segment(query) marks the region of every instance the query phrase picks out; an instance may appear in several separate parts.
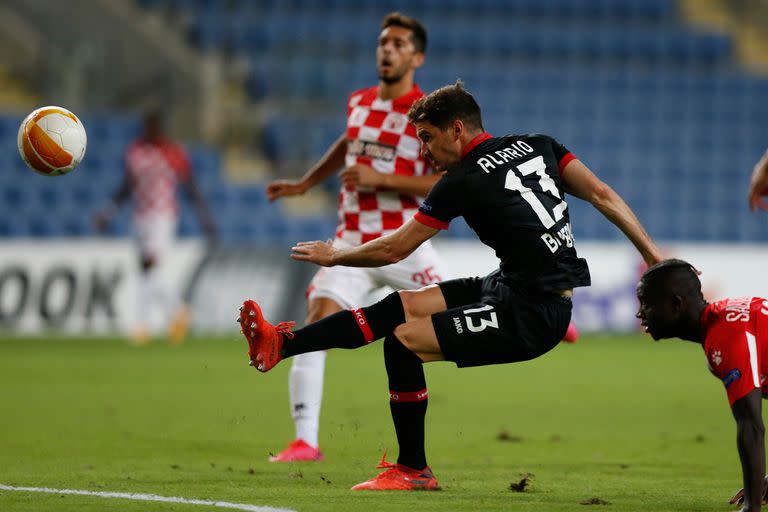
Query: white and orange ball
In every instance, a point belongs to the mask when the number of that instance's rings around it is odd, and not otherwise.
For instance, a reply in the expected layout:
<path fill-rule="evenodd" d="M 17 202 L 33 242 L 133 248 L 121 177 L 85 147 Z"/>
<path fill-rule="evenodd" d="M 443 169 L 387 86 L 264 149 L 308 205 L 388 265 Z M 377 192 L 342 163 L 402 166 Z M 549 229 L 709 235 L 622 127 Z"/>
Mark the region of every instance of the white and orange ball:
<path fill-rule="evenodd" d="M 84 126 L 78 118 L 70 111 L 61 107 L 53 106 L 47 106 L 35 110 L 26 117 L 19 128 L 17 141 L 20 154 L 25 163 L 34 171 L 40 174 L 50 176 L 64 175 L 72 171 L 82 160 L 85 154 L 87 145 L 87 137 Z"/>

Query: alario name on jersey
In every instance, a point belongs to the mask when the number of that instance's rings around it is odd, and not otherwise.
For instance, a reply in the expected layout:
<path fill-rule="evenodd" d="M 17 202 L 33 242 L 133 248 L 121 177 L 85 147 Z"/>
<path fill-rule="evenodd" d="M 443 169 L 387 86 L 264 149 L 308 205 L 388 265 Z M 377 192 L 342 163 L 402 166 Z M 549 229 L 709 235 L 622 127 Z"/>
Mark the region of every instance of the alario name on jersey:
<path fill-rule="evenodd" d="M 491 153 L 487 153 L 478 159 L 477 163 L 484 172 L 489 173 L 491 169 L 495 169 L 496 167 L 523 157 L 534 152 L 534 148 L 523 141 L 515 141 L 509 146 Z"/>

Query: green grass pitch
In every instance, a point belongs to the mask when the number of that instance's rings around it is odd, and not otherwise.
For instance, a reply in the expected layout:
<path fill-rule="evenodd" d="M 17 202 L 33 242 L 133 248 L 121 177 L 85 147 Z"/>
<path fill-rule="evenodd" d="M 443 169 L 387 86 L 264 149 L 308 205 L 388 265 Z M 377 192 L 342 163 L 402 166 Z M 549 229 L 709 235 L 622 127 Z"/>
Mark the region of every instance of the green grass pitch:
<path fill-rule="evenodd" d="M 376 474 L 374 467 L 386 447 L 393 461 L 397 452 L 389 411 L 380 342 L 356 351 L 332 351 L 328 358 L 320 443 L 327 457 L 322 463 L 278 465 L 267 462 L 268 453 L 281 449 L 294 437 L 287 399 L 287 363 L 264 375 L 248 367 L 245 344 L 239 338 L 195 339 L 178 348 L 160 344 L 137 348 L 116 340 L 0 339 L 0 485 L 142 493 L 283 507 L 304 511 L 563 511 L 596 509 L 615 511 L 733 511 L 726 501 L 740 486 L 740 469 L 735 444 L 735 428 L 721 384 L 709 375 L 700 346 L 673 340 L 656 344 L 644 336 L 585 336 L 576 345 L 562 345 L 540 359 L 526 363 L 460 370 L 448 362 L 426 365 L 430 399 L 427 423 L 428 459 L 444 491 L 432 493 L 370 493 L 349 491 L 349 487 Z M 211 507 L 77 496 L 0 491 L 0 511 L 214 511 Z M 521 493 L 509 487 L 530 473 L 530 485 Z M 581 505 L 594 497 L 607 505 Z"/>

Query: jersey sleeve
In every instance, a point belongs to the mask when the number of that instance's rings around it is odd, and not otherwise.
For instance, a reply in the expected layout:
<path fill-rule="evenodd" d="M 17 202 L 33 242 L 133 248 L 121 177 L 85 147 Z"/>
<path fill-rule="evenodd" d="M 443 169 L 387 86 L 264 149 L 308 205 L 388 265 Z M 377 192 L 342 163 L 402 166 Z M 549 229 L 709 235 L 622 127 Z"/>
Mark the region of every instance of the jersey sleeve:
<path fill-rule="evenodd" d="M 413 218 L 423 224 L 436 229 L 448 229 L 451 220 L 461 215 L 459 207 L 462 201 L 461 180 L 450 175 L 446 174 L 434 185 L 426 199 L 422 203 L 418 211 Z"/>
<path fill-rule="evenodd" d="M 559 173 L 562 175 L 566 166 L 573 160 L 577 157 L 572 153 L 564 146 L 554 139 L 551 139 L 553 151 L 557 160 L 559 169 Z"/>
<path fill-rule="evenodd" d="M 188 154 L 184 147 L 180 145 L 176 145 L 170 153 L 169 157 L 171 161 L 171 164 L 177 174 L 179 181 L 184 182 L 189 180 L 192 170 Z"/>
<path fill-rule="evenodd" d="M 713 372 L 722 382 L 725 388 L 730 405 L 742 398 L 756 388 L 761 388 L 759 354 L 756 337 L 741 326 L 732 324 L 725 328 L 721 328 L 712 333 L 714 339 L 712 343 L 708 343 L 707 357 Z"/>

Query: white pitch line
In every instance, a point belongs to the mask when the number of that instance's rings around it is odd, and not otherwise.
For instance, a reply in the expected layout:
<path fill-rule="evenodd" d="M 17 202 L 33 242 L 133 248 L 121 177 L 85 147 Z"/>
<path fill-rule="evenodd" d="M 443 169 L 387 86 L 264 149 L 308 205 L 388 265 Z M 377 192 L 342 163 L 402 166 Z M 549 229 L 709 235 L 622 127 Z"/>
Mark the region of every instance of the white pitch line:
<path fill-rule="evenodd" d="M 38 493 L 63 494 L 93 496 L 105 498 L 117 498 L 144 501 L 166 502 L 217 507 L 241 510 L 249 512 L 297 512 L 291 509 L 277 508 L 273 507 L 234 503 L 219 501 L 214 501 L 161 496 L 152 494 L 142 494 L 130 493 L 93 491 L 66 489 L 61 489 L 30 487 L 17 487 L 0 484 L 0 491 L 40 492 Z"/>

